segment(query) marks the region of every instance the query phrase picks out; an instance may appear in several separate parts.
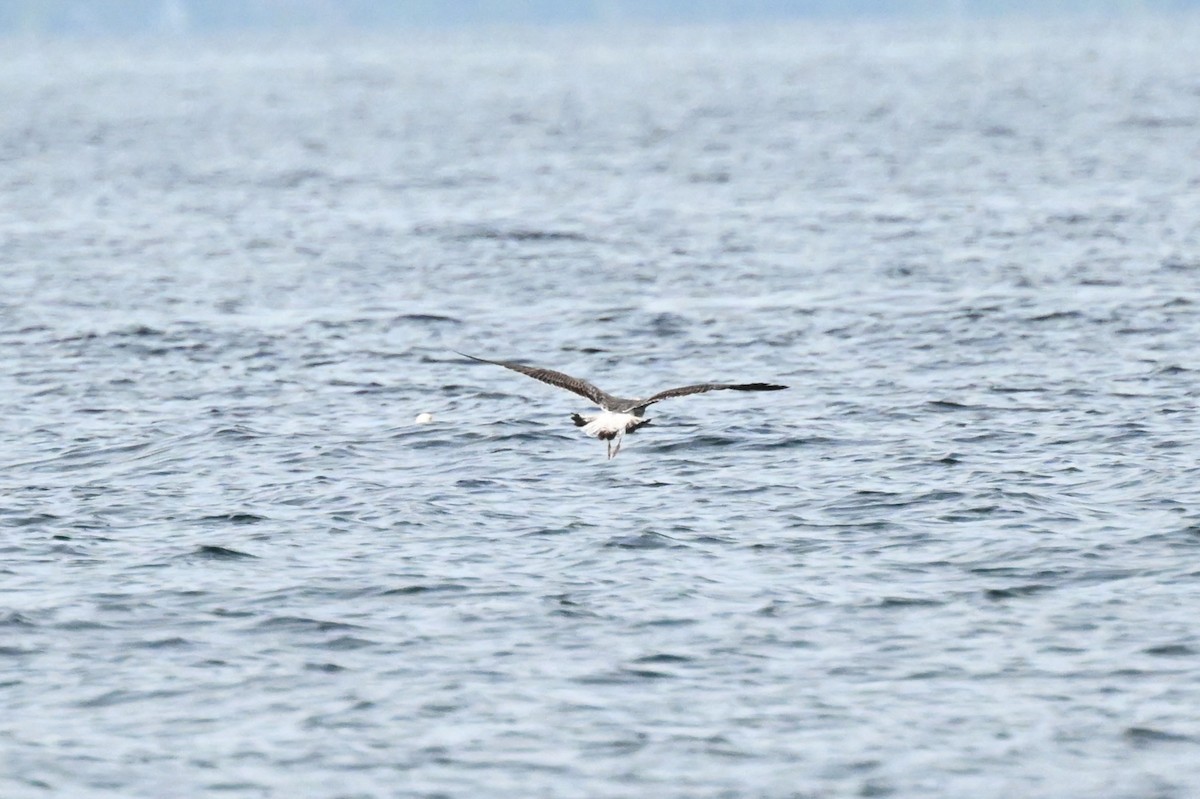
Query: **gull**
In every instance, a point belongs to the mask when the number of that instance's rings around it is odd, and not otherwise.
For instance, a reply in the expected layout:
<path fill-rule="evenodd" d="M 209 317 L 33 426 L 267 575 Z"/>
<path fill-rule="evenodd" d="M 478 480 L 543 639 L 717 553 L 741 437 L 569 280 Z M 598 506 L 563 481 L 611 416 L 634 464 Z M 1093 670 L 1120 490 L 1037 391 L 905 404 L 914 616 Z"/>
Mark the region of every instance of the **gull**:
<path fill-rule="evenodd" d="M 582 427 L 585 434 L 607 442 L 609 460 L 620 452 L 623 436 L 649 424 L 651 420 L 643 417 L 647 407 L 666 399 L 719 390 L 758 391 L 775 391 L 788 388 L 783 385 L 764 383 L 701 383 L 664 390 L 645 398 L 625 398 L 612 395 L 586 381 L 551 369 L 535 367 L 512 361 L 489 360 L 455 351 L 460 355 L 471 360 L 504 367 L 548 384 L 570 391 L 591 401 L 601 409 L 601 413 L 592 415 L 572 414 L 571 418 L 577 427 Z"/>

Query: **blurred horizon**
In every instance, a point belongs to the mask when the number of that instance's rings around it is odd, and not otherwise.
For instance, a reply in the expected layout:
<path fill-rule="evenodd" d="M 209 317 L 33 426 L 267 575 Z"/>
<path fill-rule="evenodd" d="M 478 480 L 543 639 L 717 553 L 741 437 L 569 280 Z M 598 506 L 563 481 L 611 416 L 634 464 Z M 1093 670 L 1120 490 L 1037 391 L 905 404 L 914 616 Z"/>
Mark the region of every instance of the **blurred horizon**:
<path fill-rule="evenodd" d="M 1132 16 L 1200 10 L 1200 0 L 905 0 L 629 0 L 581 0 L 565 4 L 556 0 L 409 0 L 395 4 L 372 0 L 0 0 L 0 35 L 182 35 L 244 30 L 300 30 L 318 28 L 448 28 L 512 24 L 529 25 L 747 22 L 791 19 L 876 17 L 961 18 L 1017 15 L 1043 17 L 1070 15 L 1103 16 Z"/>

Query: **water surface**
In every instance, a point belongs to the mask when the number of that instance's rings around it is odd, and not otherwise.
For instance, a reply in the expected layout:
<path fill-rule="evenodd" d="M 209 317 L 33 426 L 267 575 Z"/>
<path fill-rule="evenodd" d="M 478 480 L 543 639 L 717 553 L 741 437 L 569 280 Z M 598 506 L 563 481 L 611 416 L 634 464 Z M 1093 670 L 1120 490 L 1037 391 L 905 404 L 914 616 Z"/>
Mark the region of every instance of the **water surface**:
<path fill-rule="evenodd" d="M 860 796 L 1187 797 L 1200 794 L 1200 543 L 1196 344 L 1200 334 L 1200 26 L 1185 17 L 1102 23 L 984 23 L 956 28 L 841 23 L 777 28 L 507 32 L 457 38 L 51 44 L 9 40 L 0 56 L 0 347 L 0 792 L 6 797 Z M 569 424 L 584 400 L 451 351 L 551 365 L 630 396 L 703 379 L 788 382 L 789 392 L 709 395 L 663 402 L 613 462 Z"/>

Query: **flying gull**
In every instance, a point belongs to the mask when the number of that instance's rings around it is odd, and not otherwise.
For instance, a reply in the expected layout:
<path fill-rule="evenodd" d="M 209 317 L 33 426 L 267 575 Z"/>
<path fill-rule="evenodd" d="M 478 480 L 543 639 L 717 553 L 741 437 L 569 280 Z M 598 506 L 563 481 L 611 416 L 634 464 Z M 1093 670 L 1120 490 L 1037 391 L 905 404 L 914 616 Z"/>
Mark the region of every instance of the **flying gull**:
<path fill-rule="evenodd" d="M 571 414 L 576 427 L 582 427 L 585 434 L 607 442 L 609 459 L 615 457 L 620 449 L 624 434 L 633 432 L 650 423 L 650 419 L 643 417 L 648 406 L 667 399 L 718 390 L 757 391 L 774 391 L 784 389 L 788 386 L 765 383 L 702 383 L 664 390 L 646 398 L 624 398 L 609 394 L 591 383 L 554 370 L 508 361 L 487 360 L 459 352 L 458 354 L 475 361 L 501 366 L 518 372 L 550 385 L 565 389 L 586 398 L 601 408 L 601 413 L 593 415 Z"/>

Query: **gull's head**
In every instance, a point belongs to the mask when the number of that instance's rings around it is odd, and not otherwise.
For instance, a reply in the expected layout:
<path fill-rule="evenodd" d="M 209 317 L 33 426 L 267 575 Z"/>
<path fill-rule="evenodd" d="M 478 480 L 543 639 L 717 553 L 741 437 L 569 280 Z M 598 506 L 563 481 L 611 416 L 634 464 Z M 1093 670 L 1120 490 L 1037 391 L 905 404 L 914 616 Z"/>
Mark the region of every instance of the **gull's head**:
<path fill-rule="evenodd" d="M 415 417 L 414 424 L 429 424 L 433 422 L 434 418 L 432 414 L 428 412 L 422 412 Z"/>

